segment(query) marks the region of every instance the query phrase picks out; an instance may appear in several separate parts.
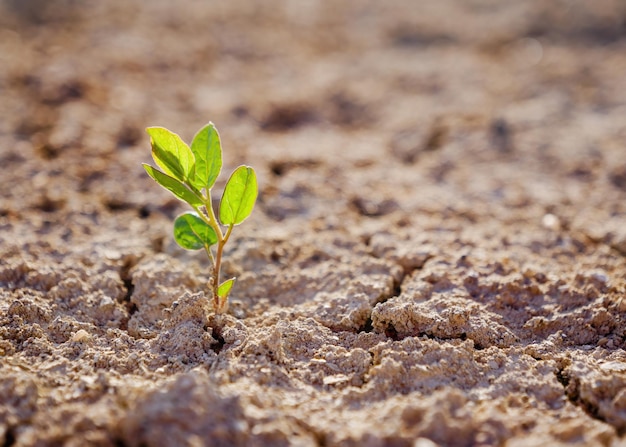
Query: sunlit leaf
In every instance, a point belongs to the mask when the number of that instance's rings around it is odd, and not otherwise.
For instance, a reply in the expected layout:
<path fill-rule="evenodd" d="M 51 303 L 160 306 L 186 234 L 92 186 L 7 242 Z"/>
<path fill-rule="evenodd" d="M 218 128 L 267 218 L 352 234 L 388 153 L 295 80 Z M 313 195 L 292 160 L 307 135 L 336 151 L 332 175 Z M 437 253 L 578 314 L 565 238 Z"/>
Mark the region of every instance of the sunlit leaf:
<path fill-rule="evenodd" d="M 217 292 L 218 296 L 222 298 L 223 299 L 227 298 L 227 297 L 230 292 L 235 281 L 235 278 L 230 278 L 222 283 L 218 288 Z"/>
<path fill-rule="evenodd" d="M 205 188 L 208 190 L 212 188 L 221 170 L 222 164 L 222 152 L 220 138 L 218 133 L 213 123 L 209 123 L 196 134 L 191 144 L 191 149 L 195 158 L 195 175 L 192 181 L 195 187 L 199 189 Z"/>
<path fill-rule="evenodd" d="M 233 173 L 226 184 L 220 204 L 220 221 L 225 225 L 237 225 L 243 222 L 251 213 L 257 197 L 258 191 L 256 175 L 253 168 L 246 166 L 239 166 Z"/>
<path fill-rule="evenodd" d="M 218 238 L 213 228 L 206 223 L 196 212 L 188 212 L 178 216 L 174 223 L 174 237 L 179 246 L 188 250 L 197 250 L 205 247 L 209 247 L 217 242 Z"/>
<path fill-rule="evenodd" d="M 180 181 L 163 173 L 151 166 L 146 164 L 142 164 L 147 173 L 160 185 L 174 194 L 178 198 L 193 206 L 199 206 L 203 205 L 202 200 L 191 191 Z"/>
<path fill-rule="evenodd" d="M 189 180 L 192 176 L 192 171 L 194 167 L 194 157 L 192 152 L 188 145 L 176 134 L 162 127 L 150 127 L 146 129 L 151 138 L 152 154 L 155 163 L 167 174 L 183 182 Z"/>

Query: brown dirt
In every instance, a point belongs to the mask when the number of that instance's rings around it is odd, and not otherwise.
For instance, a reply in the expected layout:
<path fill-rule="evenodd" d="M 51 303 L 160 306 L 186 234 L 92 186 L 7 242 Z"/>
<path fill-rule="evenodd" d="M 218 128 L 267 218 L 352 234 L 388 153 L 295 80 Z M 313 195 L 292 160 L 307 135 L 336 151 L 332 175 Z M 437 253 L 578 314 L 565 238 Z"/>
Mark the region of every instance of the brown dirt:
<path fill-rule="evenodd" d="M 256 445 L 333 446 L 626 445 L 626 109 L 626 4 L 622 1 L 364 1 L 320 2 L 316 0 L 146 1 L 2 0 L 0 18 L 0 446 L 145 446 Z M 221 131 L 227 171 L 244 162 L 258 169 L 261 193 L 253 216 L 233 233 L 224 269 L 238 278 L 228 314 L 218 319 L 211 312 L 205 285 L 210 272 L 202 253 L 185 253 L 172 242 L 171 221 L 185 207 L 155 185 L 140 168 L 151 157 L 143 127 L 162 124 L 187 138 L 211 119 Z"/>

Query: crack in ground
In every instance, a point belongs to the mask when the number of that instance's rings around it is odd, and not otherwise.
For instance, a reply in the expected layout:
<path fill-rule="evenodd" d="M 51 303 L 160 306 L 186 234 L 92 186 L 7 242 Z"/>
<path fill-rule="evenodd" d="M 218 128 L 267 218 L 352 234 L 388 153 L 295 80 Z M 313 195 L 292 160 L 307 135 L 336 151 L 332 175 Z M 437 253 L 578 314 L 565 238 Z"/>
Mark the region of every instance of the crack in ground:
<path fill-rule="evenodd" d="M 226 344 L 225 340 L 221 334 L 221 330 L 219 330 L 215 328 L 213 328 L 211 332 L 211 337 L 217 342 L 215 343 L 210 345 L 210 349 L 218 356 Z M 208 328 L 204 329 L 208 331 Z"/>
<path fill-rule="evenodd" d="M 557 380 L 564 388 L 564 395 L 571 404 L 582 409 L 589 417 L 593 419 L 608 425 L 614 428 L 620 437 L 626 434 L 626 429 L 621 429 L 610 423 L 600 414 L 598 406 L 580 398 L 580 383 L 579 379 L 571 377 L 568 371 L 570 364 L 565 365 L 560 367 L 555 373 Z"/>
<path fill-rule="evenodd" d="M 371 308 L 368 316 L 365 322 L 361 327 L 357 329 L 356 333 L 369 333 L 373 332 L 373 325 L 371 316 L 372 310 Z"/>
<path fill-rule="evenodd" d="M 123 301 L 130 303 L 132 295 L 134 291 L 134 285 L 132 279 L 132 275 L 130 271 L 139 261 L 130 256 L 126 256 L 119 272 L 119 276 L 123 283 L 126 290 L 126 293 L 123 299 Z"/>
<path fill-rule="evenodd" d="M 374 331 L 372 319 L 372 313 L 375 307 L 401 295 L 403 286 L 407 279 L 411 278 L 415 272 L 423 269 L 426 264 L 433 256 L 428 256 L 420 265 L 409 268 L 396 261 L 395 265 L 402 269 L 402 273 L 398 279 L 394 278 L 393 289 L 387 294 L 382 294 L 370 309 L 367 319 L 363 326 L 357 330 L 357 333 L 364 332 L 372 332 Z M 394 341 L 399 341 L 405 337 L 400 337 L 396 329 L 390 322 L 384 331 L 384 335 Z M 379 259 L 374 254 L 370 253 L 370 256 Z M 428 334 L 419 334 L 428 336 L 430 338 L 435 338 Z"/>
<path fill-rule="evenodd" d="M 134 313 L 136 313 L 138 309 L 135 303 L 132 302 L 132 297 L 135 287 L 131 273 L 131 269 L 138 264 L 142 257 L 136 257 L 132 255 L 125 255 L 121 266 L 118 273 L 121 280 L 126 291 L 121 301 L 125 305 L 128 312 L 128 318 L 123 319 L 120 329 L 124 330 L 128 330 L 128 322 Z"/>
<path fill-rule="evenodd" d="M 401 276 L 397 281 L 394 277 L 393 289 L 387 294 L 382 294 L 370 308 L 366 320 L 363 325 L 356 330 L 356 333 L 360 333 L 364 332 L 369 333 L 374 332 L 372 317 L 373 310 L 378 304 L 382 304 L 391 299 L 400 296 L 402 289 L 402 285 L 408 276 L 409 276 L 415 271 L 420 269 L 422 267 L 410 270 L 408 273 L 404 268 Z M 385 335 L 389 338 L 391 338 L 385 331 Z"/>
<path fill-rule="evenodd" d="M 4 442 L 1 447 L 10 447 L 14 445 L 15 445 L 16 441 L 15 433 L 16 427 L 14 426 L 8 426 L 6 430 L 4 436 Z"/>
<path fill-rule="evenodd" d="M 365 320 L 358 328 L 349 331 L 359 334 L 357 333 L 368 333 L 375 332 L 372 319 L 372 312 L 377 305 L 384 303 L 393 298 L 401 296 L 403 283 L 416 272 L 422 269 L 428 260 L 432 258 L 432 256 L 430 256 L 417 266 L 407 267 L 400 262 L 396 262 L 392 261 L 395 267 L 399 267 L 401 271 L 398 279 L 393 272 L 393 267 L 387 274 L 393 279 L 393 283 L 390 289 L 387 293 L 381 293 L 380 295 L 370 307 Z M 347 329 L 337 329 L 327 324 L 321 323 L 334 332 L 341 332 Z M 380 257 L 370 252 L 366 254 L 375 259 L 384 259 L 384 257 Z M 393 336 L 388 335 L 385 333 L 389 338 L 393 338 Z"/>

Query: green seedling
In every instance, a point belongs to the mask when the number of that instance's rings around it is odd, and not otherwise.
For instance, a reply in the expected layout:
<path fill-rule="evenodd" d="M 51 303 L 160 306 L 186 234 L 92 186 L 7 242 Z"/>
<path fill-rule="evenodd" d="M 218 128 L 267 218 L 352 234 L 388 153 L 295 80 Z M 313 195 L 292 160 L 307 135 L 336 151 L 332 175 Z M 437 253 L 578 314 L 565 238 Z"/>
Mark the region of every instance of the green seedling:
<path fill-rule="evenodd" d="M 241 224 L 252 212 L 258 193 L 256 174 L 253 168 L 246 166 L 240 166 L 234 170 L 226 184 L 219 205 L 219 223 L 214 212 L 211 191 L 222 169 L 222 149 L 219 135 L 213 123 L 209 123 L 197 132 L 190 147 L 176 134 L 162 127 L 150 127 L 146 129 L 151 138 L 152 156 L 159 170 L 147 164 L 142 164 L 149 176 L 179 199 L 189 204 L 194 211 L 181 214 L 174 221 L 174 238 L 181 247 L 188 250 L 205 250 L 212 264 L 212 276 L 210 282 L 215 312 L 220 314 L 226 311 L 228 297 L 236 278 L 230 278 L 220 283 L 220 271 L 224 247 L 231 235 L 234 226 Z"/>

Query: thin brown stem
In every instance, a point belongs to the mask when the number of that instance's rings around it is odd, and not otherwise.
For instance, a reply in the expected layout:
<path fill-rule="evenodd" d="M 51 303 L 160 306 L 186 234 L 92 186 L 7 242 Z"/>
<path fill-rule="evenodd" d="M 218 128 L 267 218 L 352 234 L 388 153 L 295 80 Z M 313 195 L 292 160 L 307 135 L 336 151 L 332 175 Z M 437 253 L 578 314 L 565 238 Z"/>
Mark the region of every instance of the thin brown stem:
<path fill-rule="evenodd" d="M 222 303 L 218 294 L 218 290 L 220 283 L 220 273 L 223 249 L 231 234 L 234 225 L 230 225 L 227 230 L 223 238 L 218 241 L 217 248 L 214 265 L 213 278 L 213 293 L 214 305 L 216 313 L 218 314 L 222 313 L 224 307 L 224 303 Z"/>

